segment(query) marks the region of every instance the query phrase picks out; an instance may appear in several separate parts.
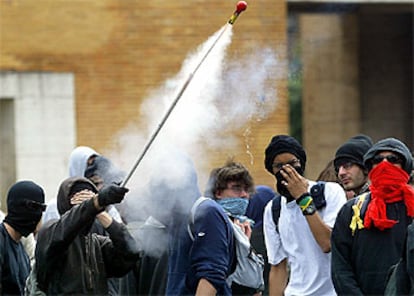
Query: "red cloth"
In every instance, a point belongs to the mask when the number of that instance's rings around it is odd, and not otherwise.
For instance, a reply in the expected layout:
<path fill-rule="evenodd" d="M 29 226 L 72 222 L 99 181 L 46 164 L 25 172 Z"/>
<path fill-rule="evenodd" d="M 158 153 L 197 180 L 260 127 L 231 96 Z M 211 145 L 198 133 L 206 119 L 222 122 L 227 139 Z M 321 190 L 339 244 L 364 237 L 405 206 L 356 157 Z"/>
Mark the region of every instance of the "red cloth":
<path fill-rule="evenodd" d="M 370 171 L 369 176 L 371 183 L 370 187 L 371 195 L 371 201 L 368 206 L 364 221 L 364 227 L 369 228 L 373 225 L 379 229 L 382 230 L 393 227 L 398 221 L 388 219 L 386 213 L 386 204 L 403 200 L 407 208 L 407 215 L 414 218 L 414 189 L 408 184 L 409 176 L 404 170 L 386 161 L 383 161 Z"/>

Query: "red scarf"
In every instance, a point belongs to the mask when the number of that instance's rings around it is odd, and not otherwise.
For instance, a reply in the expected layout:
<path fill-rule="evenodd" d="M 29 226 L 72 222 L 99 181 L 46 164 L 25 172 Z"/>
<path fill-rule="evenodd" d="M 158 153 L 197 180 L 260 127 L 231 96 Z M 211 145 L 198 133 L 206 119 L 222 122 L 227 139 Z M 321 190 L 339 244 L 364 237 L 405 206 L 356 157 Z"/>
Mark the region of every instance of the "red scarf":
<path fill-rule="evenodd" d="M 388 219 L 386 213 L 386 204 L 403 200 L 407 208 L 407 215 L 414 218 L 414 188 L 407 184 L 410 176 L 404 170 L 386 161 L 383 161 L 370 171 L 369 176 L 371 183 L 370 187 L 371 195 L 371 201 L 368 206 L 364 221 L 364 226 L 369 229 L 374 223 L 374 226 L 381 230 L 392 227 L 398 222 L 393 220 Z"/>

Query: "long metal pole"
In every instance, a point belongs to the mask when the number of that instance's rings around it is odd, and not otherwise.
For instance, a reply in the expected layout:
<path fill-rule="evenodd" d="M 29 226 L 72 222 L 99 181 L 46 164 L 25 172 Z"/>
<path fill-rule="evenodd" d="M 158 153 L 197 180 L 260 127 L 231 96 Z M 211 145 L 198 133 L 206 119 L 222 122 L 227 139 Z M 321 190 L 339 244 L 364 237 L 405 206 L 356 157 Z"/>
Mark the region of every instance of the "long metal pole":
<path fill-rule="evenodd" d="M 236 7 L 236 10 L 221 31 L 213 43 L 204 55 L 193 71 L 191 72 L 189 76 L 185 82 L 182 86 L 176 97 L 169 108 L 156 129 L 147 143 L 144 148 L 140 155 L 131 169 L 123 181 L 121 185 L 123 188 L 127 183 L 134 173 L 136 169 L 141 162 L 157 136 L 180 99 L 197 71 L 205 60 L 229 26 L 233 25 L 240 13 L 246 9 L 247 3 L 243 1 L 239 1 Z"/>

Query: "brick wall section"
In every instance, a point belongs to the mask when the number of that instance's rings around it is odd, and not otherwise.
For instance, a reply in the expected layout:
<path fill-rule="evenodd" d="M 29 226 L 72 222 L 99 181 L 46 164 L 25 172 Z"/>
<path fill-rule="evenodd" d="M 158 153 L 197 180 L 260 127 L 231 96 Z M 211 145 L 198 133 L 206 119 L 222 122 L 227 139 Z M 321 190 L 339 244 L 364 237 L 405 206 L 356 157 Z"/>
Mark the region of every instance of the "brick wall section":
<path fill-rule="evenodd" d="M 190 1 L 186 0 L 164 1 L 60 0 L 42 0 L 38 1 L 0 1 L 0 70 L 70 72 L 75 74 L 77 129 L 77 145 L 90 145 L 100 152 L 112 145 L 113 135 L 129 124 L 146 125 L 138 117 L 140 104 L 147 94 L 177 72 L 187 54 L 226 23 L 238 1 Z M 284 0 L 261 0 L 251 2 L 234 27 L 234 35 L 229 53 L 230 57 L 240 57 L 258 47 L 269 46 L 276 51 L 280 60 L 286 60 L 286 4 Z M 279 76 L 270 81 L 277 87 L 279 105 L 269 118 L 260 122 L 252 122 L 246 127 L 250 129 L 249 151 L 253 156 L 246 152 L 246 147 L 242 145 L 234 151 L 214 151 L 209 155 L 211 167 L 222 164 L 227 155 L 233 155 L 250 168 L 258 183 L 273 185 L 273 180 L 263 169 L 263 152 L 272 134 L 288 132 L 288 120 L 285 66 L 281 66 Z M 245 129 L 236 132 L 242 139 Z"/>

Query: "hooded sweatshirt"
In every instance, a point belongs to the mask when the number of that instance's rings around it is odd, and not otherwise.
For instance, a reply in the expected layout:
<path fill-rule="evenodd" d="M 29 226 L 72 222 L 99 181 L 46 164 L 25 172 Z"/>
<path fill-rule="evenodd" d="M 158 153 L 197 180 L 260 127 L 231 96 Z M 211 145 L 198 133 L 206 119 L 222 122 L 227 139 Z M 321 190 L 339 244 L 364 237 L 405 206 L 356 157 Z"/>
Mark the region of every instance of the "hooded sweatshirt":
<path fill-rule="evenodd" d="M 135 264 L 139 257 L 139 251 L 135 241 L 124 225 L 113 220 L 112 224 L 106 229 L 110 237 L 98 235 L 89 231 L 99 211 L 95 207 L 92 199 L 85 201 L 81 204 L 72 207 L 69 202 L 72 187 L 83 183 L 88 188 L 95 188 L 94 184 L 87 179 L 74 177 L 66 179 L 60 186 L 57 201 L 57 206 L 61 215 L 59 220 L 50 221 L 43 226 L 39 232 L 36 253 L 37 277 L 40 288 L 48 294 L 81 294 L 85 295 L 98 294 L 108 294 L 107 278 L 112 277 L 120 277 L 126 274 Z"/>

